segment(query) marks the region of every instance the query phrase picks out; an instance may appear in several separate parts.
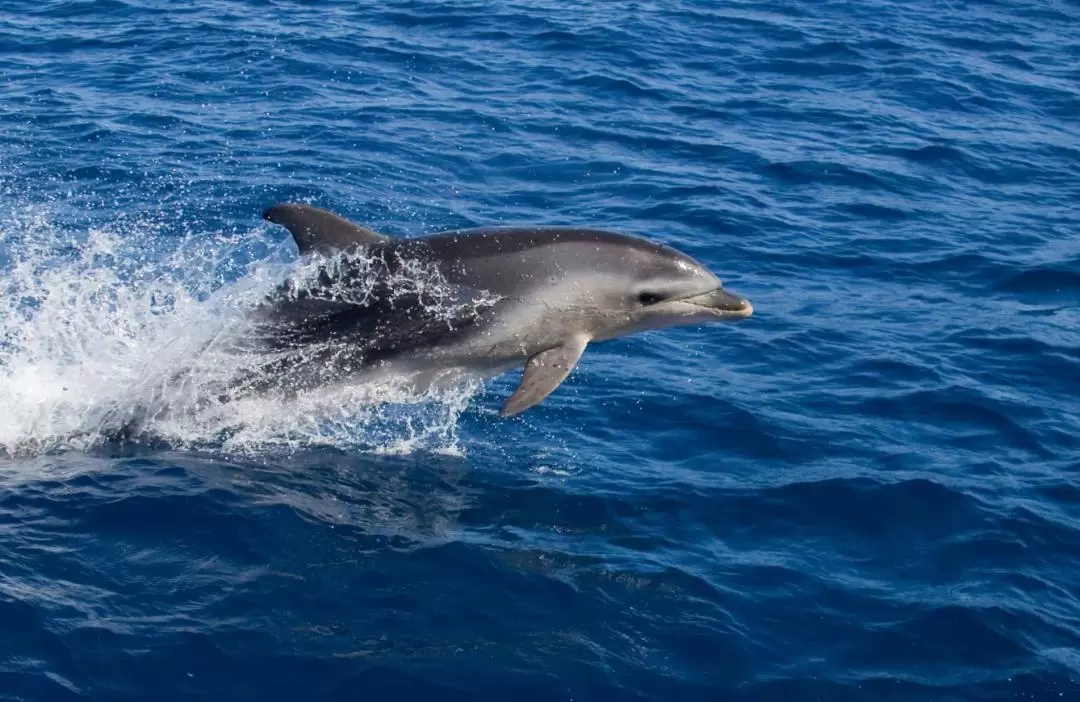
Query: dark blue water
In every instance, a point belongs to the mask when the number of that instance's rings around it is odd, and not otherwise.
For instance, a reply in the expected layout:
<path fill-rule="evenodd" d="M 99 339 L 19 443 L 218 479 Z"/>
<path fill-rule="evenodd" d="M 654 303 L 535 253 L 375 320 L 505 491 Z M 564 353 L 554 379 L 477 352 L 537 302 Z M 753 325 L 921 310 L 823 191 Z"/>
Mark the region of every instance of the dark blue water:
<path fill-rule="evenodd" d="M 531 700 L 1080 700 L 1080 6 L 1073 0 L 805 2 L 321 2 L 9 1 L 0 5 L 0 551 L 0 700 L 526 699 Z M 303 198 L 396 236 L 493 223 L 591 224 L 650 237 L 694 254 L 755 305 L 755 316 L 738 324 L 669 330 L 592 346 L 571 379 L 542 405 L 511 421 L 495 415 L 515 376 L 417 404 L 394 397 L 331 396 L 158 427 L 160 440 L 130 446 L 107 441 L 109 426 L 154 373 L 266 286 L 296 255 L 285 233 L 258 218 L 268 204 Z"/>

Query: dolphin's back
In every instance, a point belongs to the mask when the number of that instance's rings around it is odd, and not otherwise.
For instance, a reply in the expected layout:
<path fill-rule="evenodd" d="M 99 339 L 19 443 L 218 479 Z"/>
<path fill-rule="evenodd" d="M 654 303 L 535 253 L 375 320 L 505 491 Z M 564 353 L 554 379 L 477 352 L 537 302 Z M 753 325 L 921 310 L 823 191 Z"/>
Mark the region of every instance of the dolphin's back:
<path fill-rule="evenodd" d="M 412 240 L 397 240 L 403 242 L 422 242 L 437 257 L 443 259 L 451 258 L 460 260 L 534 252 L 549 255 L 552 248 L 574 248 L 582 251 L 615 248 L 625 251 L 638 251 L 651 254 L 682 255 L 672 249 L 643 239 L 612 231 L 588 228 L 558 227 L 517 227 L 513 228 L 487 227 L 444 232 Z"/>
<path fill-rule="evenodd" d="M 547 281 L 576 273 L 593 274 L 609 270 L 625 270 L 638 260 L 643 266 L 659 259 L 684 261 L 692 266 L 697 263 L 680 252 L 650 241 L 607 230 L 563 227 L 481 228 L 450 231 L 412 239 L 398 239 L 368 247 L 373 251 L 392 251 L 403 258 L 426 261 L 436 265 L 447 280 L 453 284 L 510 296 L 520 295 Z"/>

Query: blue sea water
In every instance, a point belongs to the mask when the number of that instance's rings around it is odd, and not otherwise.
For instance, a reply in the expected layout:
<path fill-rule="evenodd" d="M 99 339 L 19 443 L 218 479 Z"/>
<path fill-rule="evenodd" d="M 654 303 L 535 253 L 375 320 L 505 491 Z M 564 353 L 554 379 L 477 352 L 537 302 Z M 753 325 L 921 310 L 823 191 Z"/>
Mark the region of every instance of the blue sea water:
<path fill-rule="evenodd" d="M 1080 700 L 1080 5 L 1074 0 L 785 0 L 336 2 L 107 0 L 0 2 L 0 579 L 0 700 L 276 700 Z M 649 237 L 693 254 L 754 303 L 755 316 L 735 324 L 661 331 L 593 345 L 568 381 L 542 405 L 511 421 L 496 417 L 516 375 L 420 401 L 352 390 L 157 426 L 157 440 L 122 446 L 107 437 L 160 369 L 181 361 L 268 288 L 296 257 L 286 233 L 258 217 L 272 202 L 305 199 L 397 237 L 465 226 L 525 223 L 595 225 Z"/>

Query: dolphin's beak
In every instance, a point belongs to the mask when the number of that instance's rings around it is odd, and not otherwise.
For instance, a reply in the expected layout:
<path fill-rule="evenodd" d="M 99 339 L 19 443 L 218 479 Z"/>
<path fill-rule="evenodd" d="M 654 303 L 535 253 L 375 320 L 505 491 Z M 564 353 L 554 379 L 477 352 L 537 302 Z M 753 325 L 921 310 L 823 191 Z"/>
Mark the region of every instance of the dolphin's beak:
<path fill-rule="evenodd" d="M 723 318 L 740 318 L 749 317 L 754 311 L 749 301 L 731 293 L 720 287 L 707 293 L 684 299 L 680 301 L 704 308 Z"/>

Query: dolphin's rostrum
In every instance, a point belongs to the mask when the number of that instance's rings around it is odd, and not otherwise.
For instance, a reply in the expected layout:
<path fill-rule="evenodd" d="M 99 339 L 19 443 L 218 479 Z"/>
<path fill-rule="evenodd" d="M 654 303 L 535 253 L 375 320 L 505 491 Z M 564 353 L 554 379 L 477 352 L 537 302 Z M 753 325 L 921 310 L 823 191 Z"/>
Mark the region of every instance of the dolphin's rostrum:
<path fill-rule="evenodd" d="M 274 376 L 289 375 L 291 384 L 311 385 L 385 373 L 408 374 L 424 385 L 448 373 L 494 376 L 525 364 L 520 384 L 501 410 L 503 416 L 515 415 L 543 401 L 569 375 L 589 343 L 649 329 L 750 317 L 751 303 L 723 289 L 720 280 L 692 258 L 669 247 L 619 233 L 593 229 L 548 227 L 469 229 L 413 238 L 390 238 L 354 224 L 330 212 L 303 204 L 280 204 L 267 209 L 263 218 L 288 228 L 303 255 L 324 256 L 318 275 L 306 282 L 285 284 L 260 310 L 261 339 L 281 351 L 323 350 L 303 356 L 307 362 L 284 361 Z"/>

